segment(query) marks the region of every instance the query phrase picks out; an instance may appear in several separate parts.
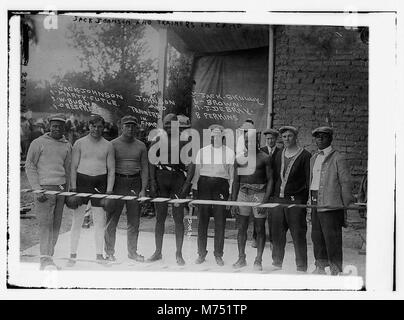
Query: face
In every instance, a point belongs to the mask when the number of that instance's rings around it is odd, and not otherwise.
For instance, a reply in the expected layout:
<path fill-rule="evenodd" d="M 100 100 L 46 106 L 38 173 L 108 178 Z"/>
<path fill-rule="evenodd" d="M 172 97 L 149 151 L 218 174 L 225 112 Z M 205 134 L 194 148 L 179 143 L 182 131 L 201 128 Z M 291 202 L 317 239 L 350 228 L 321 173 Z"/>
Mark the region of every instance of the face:
<path fill-rule="evenodd" d="M 212 137 L 211 137 L 213 145 L 216 146 L 221 146 L 222 144 L 223 139 L 222 135 L 221 130 L 217 129 L 213 129 L 215 130 L 212 130 Z"/>
<path fill-rule="evenodd" d="M 61 139 L 64 133 L 65 127 L 65 123 L 61 121 L 51 121 L 50 124 L 50 136 L 55 139 Z"/>
<path fill-rule="evenodd" d="M 136 133 L 136 125 L 133 123 L 125 123 L 127 124 L 123 124 L 122 129 L 122 135 L 127 138 L 134 138 L 134 137 Z"/>
<path fill-rule="evenodd" d="M 332 136 L 326 133 L 317 133 L 315 137 L 315 141 L 317 146 L 319 150 L 322 150 L 330 146 L 332 141 Z"/>
<path fill-rule="evenodd" d="M 89 128 L 90 134 L 93 138 L 98 139 L 102 136 L 104 128 L 102 121 L 99 121 L 93 124 L 89 124 Z"/>
<path fill-rule="evenodd" d="M 273 148 L 275 146 L 277 138 L 272 134 L 266 134 L 265 136 L 266 144 L 271 148 Z"/>
<path fill-rule="evenodd" d="M 297 138 L 295 134 L 292 131 L 288 130 L 284 132 L 283 132 L 282 136 L 282 140 L 286 148 L 290 148 L 296 146 Z"/>

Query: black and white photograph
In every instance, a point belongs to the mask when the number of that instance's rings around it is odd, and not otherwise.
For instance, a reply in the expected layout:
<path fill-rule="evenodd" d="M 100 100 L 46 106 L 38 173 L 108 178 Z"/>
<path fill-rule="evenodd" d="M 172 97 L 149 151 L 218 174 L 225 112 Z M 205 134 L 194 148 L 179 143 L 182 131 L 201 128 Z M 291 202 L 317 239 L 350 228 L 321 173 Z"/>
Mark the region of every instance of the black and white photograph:
<path fill-rule="evenodd" d="M 174 288 L 179 288 L 262 289 L 366 290 L 370 265 L 368 254 L 378 240 L 368 240 L 377 227 L 374 219 L 371 234 L 368 229 L 368 179 L 370 172 L 370 45 L 373 38 L 369 24 L 300 22 L 279 23 L 282 19 L 266 23 L 261 20 L 223 19 L 216 15 L 181 18 L 169 14 L 154 16 L 97 12 L 19 12 L 11 16 L 18 17 L 19 89 L 19 122 L 10 122 L 9 130 L 20 131 L 19 145 L 9 141 L 18 152 L 19 172 L 12 174 L 19 177 L 19 212 L 9 213 L 8 284 L 23 288 Z M 129 276 L 140 280 L 137 285 L 116 279 Z M 389 205 L 385 211 L 378 214 L 393 222 Z M 386 183 L 390 182 L 391 173 L 386 173 Z M 385 159 L 390 164 L 393 154 Z"/>

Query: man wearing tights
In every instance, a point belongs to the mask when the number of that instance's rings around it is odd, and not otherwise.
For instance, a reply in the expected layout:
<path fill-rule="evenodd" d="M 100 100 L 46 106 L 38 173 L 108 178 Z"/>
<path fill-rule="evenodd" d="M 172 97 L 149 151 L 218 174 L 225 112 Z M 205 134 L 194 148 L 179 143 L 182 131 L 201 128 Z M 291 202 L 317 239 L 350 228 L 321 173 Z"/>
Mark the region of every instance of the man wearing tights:
<path fill-rule="evenodd" d="M 71 171 L 71 191 L 81 193 L 100 193 L 112 194 L 115 177 L 115 162 L 113 144 L 102 137 L 105 121 L 100 115 L 92 115 L 89 121 L 89 134 L 76 141 L 73 147 Z M 92 198 L 91 202 L 95 231 L 95 238 L 96 256 L 97 262 L 104 263 L 103 250 L 106 215 L 100 199 Z M 86 205 L 90 198 L 84 198 L 81 206 L 74 210 L 71 232 L 71 251 L 69 264 L 74 264 L 74 260 L 77 256 L 77 250 L 79 242 L 80 233 L 84 218 Z"/>
<path fill-rule="evenodd" d="M 157 150 L 156 154 L 158 161 L 151 161 L 150 170 L 150 184 L 151 194 L 154 198 L 156 196 L 173 199 L 180 198 L 186 198 L 190 191 L 192 175 L 192 165 L 187 166 L 180 160 L 180 155 L 181 147 L 187 142 L 182 142 L 176 134 L 179 130 L 179 123 L 176 114 L 167 114 L 163 120 L 163 125 L 164 131 L 154 142 L 150 148 L 149 153 Z M 155 238 L 156 249 L 152 256 L 148 260 L 150 263 L 162 259 L 162 249 L 164 232 L 168 206 L 167 202 L 156 203 L 156 215 Z M 182 254 L 182 250 L 184 235 L 184 205 L 173 206 L 173 216 L 175 224 L 176 252 L 176 261 L 179 266 L 185 264 Z M 167 143 L 167 148 L 153 148 L 153 144 L 158 144 L 162 145 Z M 174 127 L 178 130 L 173 137 Z"/>
<path fill-rule="evenodd" d="M 274 198 L 274 202 L 284 204 L 283 206 L 279 206 L 272 209 L 272 234 L 273 248 L 272 252 L 273 266 L 273 270 L 281 270 L 285 252 L 286 238 L 286 234 L 289 228 L 292 237 L 295 251 L 296 263 L 298 272 L 307 272 L 307 245 L 306 234 L 307 230 L 306 213 L 306 208 L 300 207 L 288 206 L 295 204 L 306 204 L 308 199 L 309 186 L 310 180 L 310 162 L 311 154 L 306 150 L 297 145 L 298 130 L 292 126 L 284 126 L 279 129 L 285 147 L 282 152 L 278 152 L 274 160 L 274 179 L 275 185 Z"/>
<path fill-rule="evenodd" d="M 145 197 L 148 180 L 148 167 L 147 150 L 145 144 L 139 140 L 135 138 L 138 123 L 135 117 L 128 115 L 121 118 L 122 133 L 119 137 L 111 141 L 113 145 L 115 153 L 115 175 L 114 194 L 121 195 L 129 195 L 141 197 Z M 126 205 L 127 225 L 127 239 L 128 257 L 139 262 L 144 262 L 144 257 L 137 253 L 137 247 L 139 230 L 140 210 L 139 202 L 135 200 L 128 201 L 120 200 L 106 200 L 115 202 L 112 212 L 107 212 L 107 219 L 105 235 L 105 250 L 107 260 L 114 261 L 116 260 L 114 255 L 115 251 L 116 230 L 124 205 Z"/>
<path fill-rule="evenodd" d="M 232 199 L 233 201 L 267 203 L 268 202 L 273 186 L 271 159 L 269 155 L 260 150 L 256 133 L 253 125 L 246 123 L 239 129 L 243 131 L 244 136 L 245 146 L 247 150 L 252 147 L 249 143 L 252 139 L 256 139 L 256 149 L 254 154 L 255 158 L 255 170 L 250 175 L 239 175 L 238 168 L 244 167 L 248 164 L 238 164 L 237 157 L 235 163 Z M 238 209 L 238 243 L 239 257 L 236 263 L 232 264 L 234 268 L 239 268 L 247 266 L 245 250 L 250 213 L 254 214 L 254 226 L 257 236 L 257 255 L 254 262 L 254 270 L 262 271 L 262 256 L 265 245 L 265 231 L 266 209 L 262 208 L 256 208 L 241 206 L 232 208 L 233 212 Z M 252 159 L 247 159 L 247 161 L 252 161 Z"/>

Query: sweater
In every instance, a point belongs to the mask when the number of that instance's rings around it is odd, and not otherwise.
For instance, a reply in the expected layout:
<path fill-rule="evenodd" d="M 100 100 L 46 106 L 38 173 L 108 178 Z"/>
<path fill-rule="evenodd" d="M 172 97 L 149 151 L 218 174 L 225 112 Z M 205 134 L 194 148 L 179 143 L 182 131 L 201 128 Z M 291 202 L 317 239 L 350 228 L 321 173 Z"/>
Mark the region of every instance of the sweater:
<path fill-rule="evenodd" d="M 25 166 L 26 173 L 30 184 L 33 189 L 41 189 L 41 186 L 46 185 L 60 185 L 65 184 L 69 181 L 68 178 L 70 174 L 71 154 L 72 146 L 64 137 L 59 140 L 54 139 L 47 133 L 32 141 L 27 154 Z"/>

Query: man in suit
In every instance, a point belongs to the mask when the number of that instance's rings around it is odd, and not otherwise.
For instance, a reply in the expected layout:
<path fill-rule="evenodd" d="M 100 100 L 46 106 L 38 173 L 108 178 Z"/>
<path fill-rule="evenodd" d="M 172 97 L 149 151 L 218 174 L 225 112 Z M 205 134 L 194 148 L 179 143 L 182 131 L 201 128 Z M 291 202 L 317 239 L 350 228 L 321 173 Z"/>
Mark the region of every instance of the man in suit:
<path fill-rule="evenodd" d="M 333 137 L 333 130 L 329 127 L 318 127 L 312 133 L 319 151 L 311 157 L 310 164 L 310 203 L 318 206 L 341 207 L 348 206 L 353 202 L 350 172 L 346 161 L 342 155 L 336 150 L 332 148 L 331 144 Z M 325 274 L 325 267 L 330 266 L 331 275 L 338 275 L 342 270 L 342 262 L 343 258 L 342 245 L 342 227 L 346 225 L 345 209 L 312 208 L 312 237 L 316 268 L 313 273 L 316 274 Z"/>

